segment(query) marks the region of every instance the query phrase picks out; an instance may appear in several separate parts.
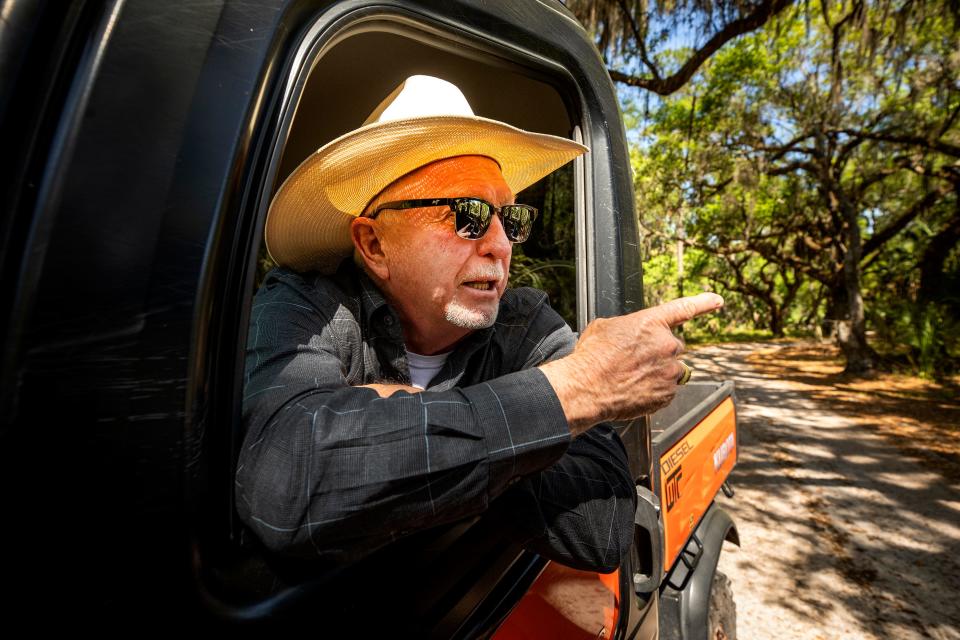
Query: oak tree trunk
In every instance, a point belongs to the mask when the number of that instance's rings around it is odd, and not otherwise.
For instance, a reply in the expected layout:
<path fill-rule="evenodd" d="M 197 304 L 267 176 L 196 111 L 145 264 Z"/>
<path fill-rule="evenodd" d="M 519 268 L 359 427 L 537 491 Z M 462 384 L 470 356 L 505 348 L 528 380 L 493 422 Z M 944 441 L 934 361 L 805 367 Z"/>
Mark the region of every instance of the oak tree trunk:
<path fill-rule="evenodd" d="M 949 255 L 960 240 L 960 189 L 958 187 L 954 214 L 947 224 L 932 239 L 924 252 L 920 262 L 920 284 L 917 299 L 922 304 L 928 304 L 956 297 L 956 292 L 952 291 L 944 272 L 944 265 Z"/>
<path fill-rule="evenodd" d="M 846 251 L 843 258 L 842 280 L 847 306 L 845 317 L 837 321 L 837 336 L 838 344 L 846 360 L 845 374 L 859 375 L 870 372 L 875 366 L 875 352 L 869 346 L 866 339 L 864 306 L 861 289 L 860 270 L 860 263 L 862 248 L 858 214 L 853 206 L 841 206 L 845 223 L 844 234 L 846 242 Z"/>
<path fill-rule="evenodd" d="M 784 327 L 782 310 L 777 308 L 775 305 L 770 305 L 770 310 L 768 326 L 774 338 L 782 338 L 784 335 Z"/>

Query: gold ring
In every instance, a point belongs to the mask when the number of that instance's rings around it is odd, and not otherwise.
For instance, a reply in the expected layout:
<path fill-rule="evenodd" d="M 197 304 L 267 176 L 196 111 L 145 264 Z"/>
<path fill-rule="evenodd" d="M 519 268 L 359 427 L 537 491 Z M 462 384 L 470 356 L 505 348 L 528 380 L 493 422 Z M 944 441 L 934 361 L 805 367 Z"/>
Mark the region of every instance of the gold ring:
<path fill-rule="evenodd" d="M 677 385 L 685 385 L 690 379 L 692 375 L 693 369 L 689 365 L 682 361 L 678 361 L 682 369 L 682 371 L 677 381 Z"/>

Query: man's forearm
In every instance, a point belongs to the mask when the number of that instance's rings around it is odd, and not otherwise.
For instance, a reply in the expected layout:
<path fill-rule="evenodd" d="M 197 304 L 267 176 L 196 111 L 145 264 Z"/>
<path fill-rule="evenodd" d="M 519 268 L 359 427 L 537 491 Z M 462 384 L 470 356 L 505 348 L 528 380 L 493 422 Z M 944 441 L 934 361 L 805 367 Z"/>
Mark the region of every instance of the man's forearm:
<path fill-rule="evenodd" d="M 526 477 L 505 493 L 501 499 L 504 503 L 493 508 L 503 509 L 510 515 L 504 519 L 505 532 L 523 542 L 526 547 L 548 558 L 579 569 L 608 572 L 617 568 L 630 547 L 633 534 L 633 520 L 636 508 L 636 494 L 625 449 L 612 426 L 600 424 L 575 439 L 565 454 L 555 463 L 537 474 Z"/>
<path fill-rule="evenodd" d="M 603 421 L 599 409 L 594 400 L 594 395 L 589 392 L 589 385 L 582 376 L 587 372 L 578 372 L 575 360 L 569 357 L 545 363 L 539 367 L 553 388 L 563 409 L 572 437 L 575 437 L 599 423 Z"/>
<path fill-rule="evenodd" d="M 274 380 L 261 392 L 250 392 L 248 434 L 242 448 L 237 475 L 238 509 L 242 518 L 272 551 L 326 558 L 336 562 L 352 562 L 385 543 L 407 533 L 480 513 L 517 478 L 544 469 L 562 455 L 570 441 L 561 409 L 541 371 L 528 370 L 460 389 L 441 392 L 399 393 L 407 389 L 348 387 L 303 392 Z"/>

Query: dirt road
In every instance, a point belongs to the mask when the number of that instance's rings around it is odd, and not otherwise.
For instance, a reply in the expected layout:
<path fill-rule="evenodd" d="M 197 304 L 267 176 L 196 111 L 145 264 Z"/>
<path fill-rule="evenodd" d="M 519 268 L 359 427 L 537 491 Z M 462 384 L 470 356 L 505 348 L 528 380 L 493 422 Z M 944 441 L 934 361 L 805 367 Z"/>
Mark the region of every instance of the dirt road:
<path fill-rule="evenodd" d="M 960 482 L 951 467 L 936 463 L 925 448 L 905 446 L 897 432 L 844 410 L 810 386 L 761 364 L 785 347 L 768 344 L 730 344 L 698 348 L 686 359 L 700 371 L 736 381 L 740 426 L 740 460 L 730 482 L 737 493 L 733 499 L 719 498 L 739 525 L 742 549 L 727 543 L 719 568 L 731 578 L 737 603 L 738 637 L 742 640 L 783 639 L 960 639 Z"/>

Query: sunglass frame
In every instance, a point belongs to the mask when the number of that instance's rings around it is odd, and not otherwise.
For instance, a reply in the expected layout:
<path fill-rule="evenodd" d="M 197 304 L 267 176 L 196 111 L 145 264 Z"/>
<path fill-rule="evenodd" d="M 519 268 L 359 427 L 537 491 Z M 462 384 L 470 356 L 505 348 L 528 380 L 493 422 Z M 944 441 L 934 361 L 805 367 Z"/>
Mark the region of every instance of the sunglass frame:
<path fill-rule="evenodd" d="M 440 206 L 447 206 L 455 213 L 456 219 L 455 227 L 458 237 L 471 240 L 478 240 L 485 235 L 492 221 L 491 211 L 499 217 L 504 228 L 506 236 L 511 243 L 521 243 L 528 239 L 534 223 L 538 215 L 538 211 L 534 206 L 519 204 L 510 204 L 498 207 L 480 198 L 472 197 L 414 199 L 390 202 L 379 205 L 368 217 L 374 219 L 382 210 L 402 210 Z M 485 219 L 478 220 L 477 215 L 461 205 L 468 205 L 478 203 L 488 208 Z M 511 209 L 519 210 L 529 214 L 529 220 L 526 224 L 522 221 L 517 221 L 503 211 Z"/>

